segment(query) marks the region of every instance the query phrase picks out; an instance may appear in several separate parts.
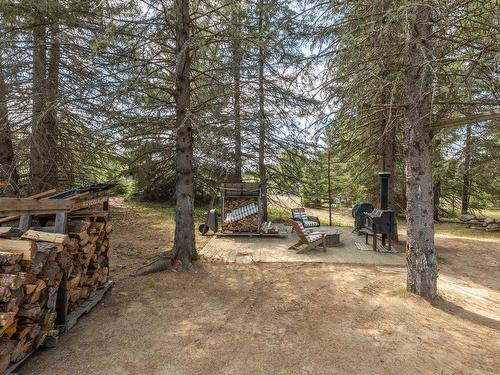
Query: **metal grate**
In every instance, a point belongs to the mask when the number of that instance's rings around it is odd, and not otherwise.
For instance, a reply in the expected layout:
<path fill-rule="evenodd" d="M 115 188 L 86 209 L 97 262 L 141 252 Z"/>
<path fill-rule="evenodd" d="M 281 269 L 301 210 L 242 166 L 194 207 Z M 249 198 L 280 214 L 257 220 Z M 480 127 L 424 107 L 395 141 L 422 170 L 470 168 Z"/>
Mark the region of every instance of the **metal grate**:
<path fill-rule="evenodd" d="M 373 245 L 371 244 L 362 243 L 358 242 L 355 242 L 355 245 L 358 250 L 367 251 L 373 251 Z M 397 253 L 397 251 L 393 248 L 390 250 L 386 247 L 380 244 L 377 244 L 377 251 L 385 253 Z"/>

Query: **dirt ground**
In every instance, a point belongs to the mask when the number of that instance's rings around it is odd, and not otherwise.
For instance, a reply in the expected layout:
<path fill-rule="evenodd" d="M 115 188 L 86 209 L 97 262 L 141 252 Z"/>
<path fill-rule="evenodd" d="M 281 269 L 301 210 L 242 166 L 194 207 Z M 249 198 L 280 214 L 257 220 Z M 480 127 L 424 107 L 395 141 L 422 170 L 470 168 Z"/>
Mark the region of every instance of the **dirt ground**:
<path fill-rule="evenodd" d="M 59 347 L 36 352 L 19 370 L 19 374 L 334 374 L 499 374 L 500 363 L 500 241 L 438 237 L 437 243 L 441 264 L 440 291 L 442 297 L 434 306 L 404 291 L 404 269 L 323 264 L 251 264 L 247 265 L 214 263 L 201 259 L 196 266 L 196 272 L 172 271 L 140 277 L 129 276 L 133 271 L 151 260 L 159 252 L 171 246 L 172 220 L 170 211 L 114 201 L 115 230 L 113 236 L 114 259 L 111 269 L 116 285 L 93 311 L 81 319 L 74 329 L 61 337 Z M 198 245 L 202 246 L 206 239 L 198 238 Z"/>

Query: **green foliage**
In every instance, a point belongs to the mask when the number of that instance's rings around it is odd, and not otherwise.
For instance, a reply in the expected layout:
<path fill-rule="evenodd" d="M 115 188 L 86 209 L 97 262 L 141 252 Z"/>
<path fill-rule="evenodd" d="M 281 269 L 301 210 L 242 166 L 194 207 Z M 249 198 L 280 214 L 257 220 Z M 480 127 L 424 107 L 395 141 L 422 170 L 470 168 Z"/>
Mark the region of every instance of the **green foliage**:
<path fill-rule="evenodd" d="M 138 192 L 137 182 L 134 178 L 129 176 L 130 177 L 121 177 L 116 181 L 117 185 L 113 188 L 112 193 L 114 195 L 118 195 L 124 197 L 125 200 L 130 200 L 136 196 Z"/>
<path fill-rule="evenodd" d="M 338 155 L 332 155 L 328 164 L 328 151 L 320 151 L 317 157 L 304 163 L 302 170 L 302 187 L 300 194 L 302 204 L 307 207 L 320 207 L 328 203 L 328 168 L 330 168 L 331 189 L 332 201 L 334 207 L 346 206 L 349 207 L 355 203 L 367 199 L 368 187 L 371 183 L 371 179 L 367 178 L 363 181 L 360 177 L 356 168 L 352 167 L 356 165 L 354 162 L 341 162 Z"/>
<path fill-rule="evenodd" d="M 291 217 L 291 210 L 280 207 L 277 207 L 271 206 L 268 209 L 268 220 L 272 222 L 286 223 L 286 222 L 290 221 Z"/>

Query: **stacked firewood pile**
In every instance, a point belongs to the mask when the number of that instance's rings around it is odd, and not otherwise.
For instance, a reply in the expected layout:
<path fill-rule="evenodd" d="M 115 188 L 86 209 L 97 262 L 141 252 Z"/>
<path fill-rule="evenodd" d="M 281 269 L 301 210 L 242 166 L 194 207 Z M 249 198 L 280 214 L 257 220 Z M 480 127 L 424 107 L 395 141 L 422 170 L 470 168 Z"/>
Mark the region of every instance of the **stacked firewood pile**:
<path fill-rule="evenodd" d="M 238 220 L 231 222 L 226 222 L 226 218 L 234 211 L 243 207 L 251 206 L 258 205 L 258 201 L 256 198 L 252 199 L 244 198 L 226 198 L 224 204 L 224 219 L 222 225 L 222 231 L 245 232 L 254 232 L 258 231 L 259 225 L 259 216 L 258 212 L 245 216 Z"/>
<path fill-rule="evenodd" d="M 66 274 L 67 298 L 66 305 L 69 313 L 93 296 L 97 289 L 108 281 L 110 252 L 109 237 L 112 230 L 112 224 L 108 216 L 91 219 L 87 217 L 73 219 L 68 222 L 69 234 L 56 234 L 32 229 L 25 231 L 9 227 L 0 227 L 0 375 L 12 363 L 18 362 L 45 342 L 47 337 L 57 337 L 58 332 L 54 327 L 57 315 L 56 310 L 58 289 Z"/>
<path fill-rule="evenodd" d="M 65 246 L 69 239 L 67 235 L 59 235 L 40 232 L 31 230 L 23 233 L 21 238 L 8 236 L 20 234 L 9 228 L 1 228 L 0 249 L 0 347 L 0 374 L 12 363 L 19 361 L 43 344 L 48 337 L 57 337 L 58 331 L 54 329 L 56 318 L 56 305 L 59 286 L 64 276 L 64 270 L 68 270 L 72 263 Z"/>
<path fill-rule="evenodd" d="M 486 217 L 477 217 L 473 215 L 465 214 L 460 217 L 460 221 L 468 227 L 472 229 L 478 230 L 489 231 L 500 231 L 500 220 L 492 218 Z"/>
<path fill-rule="evenodd" d="M 68 246 L 68 252 L 72 260 L 72 267 L 67 284 L 68 290 L 68 311 L 72 311 L 83 302 L 93 295 L 97 288 L 103 285 L 107 282 L 109 273 L 109 260 L 111 253 L 109 242 L 109 237 L 112 231 L 112 221 L 107 217 L 101 217 L 94 220 L 88 218 L 74 219 L 69 222 L 68 231 L 70 239 Z"/>
<path fill-rule="evenodd" d="M 113 284 L 108 278 L 110 250 L 109 241 L 112 225 L 109 215 L 109 190 L 113 183 L 87 185 L 59 193 L 54 189 L 25 198 L 0 198 L 0 276 L 0 375 L 11 365 L 11 370 L 41 345 L 55 346 L 58 333 L 70 329 L 81 315 L 87 312 L 100 300 Z"/>

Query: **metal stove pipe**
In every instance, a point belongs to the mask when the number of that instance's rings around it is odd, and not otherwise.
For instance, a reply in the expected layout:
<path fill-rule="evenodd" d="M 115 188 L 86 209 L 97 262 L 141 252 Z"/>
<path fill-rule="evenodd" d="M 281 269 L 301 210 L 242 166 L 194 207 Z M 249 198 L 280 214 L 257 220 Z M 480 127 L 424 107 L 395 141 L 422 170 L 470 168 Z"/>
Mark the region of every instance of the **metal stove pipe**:
<path fill-rule="evenodd" d="M 388 209 L 388 191 L 389 179 L 392 173 L 388 172 L 380 172 L 378 173 L 379 175 L 381 180 L 380 191 L 380 207 L 383 211 Z"/>

